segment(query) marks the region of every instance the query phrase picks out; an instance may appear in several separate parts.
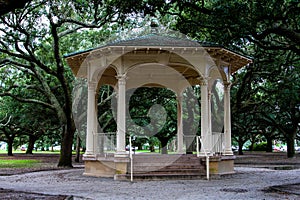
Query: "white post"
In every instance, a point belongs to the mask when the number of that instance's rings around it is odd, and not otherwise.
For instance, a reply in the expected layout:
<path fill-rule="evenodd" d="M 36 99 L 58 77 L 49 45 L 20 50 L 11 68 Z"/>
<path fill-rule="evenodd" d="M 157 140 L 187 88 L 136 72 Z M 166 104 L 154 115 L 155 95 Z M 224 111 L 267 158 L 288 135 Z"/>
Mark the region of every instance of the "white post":
<path fill-rule="evenodd" d="M 225 155 L 233 155 L 231 144 L 231 117 L 230 100 L 230 84 L 224 84 L 224 125 L 225 143 Z"/>
<path fill-rule="evenodd" d="M 118 89 L 117 108 L 117 154 L 126 154 L 125 148 L 126 144 L 126 75 L 122 74 L 124 75 L 121 75 L 117 76 L 118 82 Z"/>
<path fill-rule="evenodd" d="M 211 147 L 211 138 L 209 133 L 208 114 L 208 84 L 206 79 L 204 79 L 201 84 L 201 135 L 203 143 L 203 146 L 201 146 L 201 152 L 202 154 L 205 152 L 210 153 Z"/>
<path fill-rule="evenodd" d="M 199 144 L 200 136 L 196 136 L 196 143 L 197 153 L 197 157 L 201 156 L 200 155 L 199 148 L 200 145 Z"/>
<path fill-rule="evenodd" d="M 88 82 L 88 92 L 87 119 L 87 127 L 86 146 L 86 151 L 85 153 L 86 155 L 90 155 L 94 154 L 94 145 L 95 119 L 95 91 L 96 83 L 92 82 Z"/>
<path fill-rule="evenodd" d="M 207 167 L 206 172 L 207 180 L 209 180 L 210 170 L 209 159 L 209 155 L 206 155 L 206 169 Z"/>
<path fill-rule="evenodd" d="M 209 154 L 205 151 L 206 150 L 201 148 L 202 157 L 204 155 L 206 159 L 206 174 L 207 180 L 209 180 L 210 172 L 210 168 L 209 161 L 210 163 L 209 158 Z M 200 136 L 197 136 L 197 158 L 198 156 L 199 158 L 200 154 L 198 150 L 199 146 L 199 142 L 198 141 L 199 140 L 202 146 L 204 144 L 203 141 Z"/>
<path fill-rule="evenodd" d="M 182 154 L 183 152 L 183 120 L 182 115 L 183 117 L 182 110 L 182 96 L 183 95 L 179 94 L 177 96 L 177 153 Z"/>
<path fill-rule="evenodd" d="M 129 147 L 130 161 L 130 170 L 131 182 L 133 182 L 133 162 L 132 147 L 132 138 L 130 135 L 129 140 Z"/>
<path fill-rule="evenodd" d="M 212 139 L 210 139 L 211 142 L 211 146 L 210 148 L 212 152 L 213 154 L 215 150 L 214 146 L 215 144 L 214 138 L 212 134 L 212 125 L 211 121 L 212 117 L 211 114 L 212 114 L 211 110 L 212 108 L 211 101 L 211 97 L 212 95 L 211 90 L 209 90 L 207 96 L 208 94 L 208 109 L 207 113 L 208 111 L 208 117 L 207 115 L 208 121 L 208 137 Z"/>

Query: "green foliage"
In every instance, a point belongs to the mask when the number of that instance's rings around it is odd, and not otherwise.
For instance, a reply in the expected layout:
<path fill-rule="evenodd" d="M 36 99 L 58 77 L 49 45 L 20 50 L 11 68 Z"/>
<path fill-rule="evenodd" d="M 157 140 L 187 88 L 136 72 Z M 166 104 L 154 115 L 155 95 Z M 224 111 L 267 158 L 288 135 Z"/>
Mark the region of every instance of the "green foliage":
<path fill-rule="evenodd" d="M 79 0 L 71 1 L 31 1 L 23 9 L 1 16 L 0 40 L 0 120 L 12 115 L 12 121 L 7 127 L 2 127 L 1 138 L 9 138 L 21 142 L 40 131 L 47 133 L 52 132 L 51 127 L 57 127 L 54 136 L 60 130 L 63 144 L 68 147 L 69 161 L 71 145 L 67 141 L 73 141 L 73 135 L 75 131 L 75 124 L 72 114 L 72 101 L 71 94 L 74 78 L 71 71 L 66 64 L 62 55 L 76 51 L 83 50 L 101 45 L 110 38 L 119 38 L 119 30 L 130 30 L 136 27 L 145 25 L 150 16 L 156 16 L 164 24 L 196 39 L 203 41 L 210 41 L 221 44 L 228 48 L 247 54 L 254 59 L 254 64 L 247 67 L 233 75 L 232 83 L 232 127 L 233 137 L 240 143 L 244 143 L 250 139 L 254 141 L 258 135 L 263 135 L 267 138 L 272 139 L 278 138 L 288 141 L 288 154 L 292 155 L 291 146 L 295 138 L 300 138 L 299 123 L 300 118 L 299 63 L 299 0 L 267 0 L 246 2 L 238 0 L 180 1 L 149 0 L 137 1 L 129 1 L 113 0 L 88 2 Z M 130 115 L 136 125 L 151 129 L 151 119 L 147 115 L 154 104 L 162 105 L 167 115 L 166 122 L 157 135 L 161 140 L 168 141 L 176 132 L 176 100 L 174 95 L 167 90 L 158 90 L 154 92 L 146 89 L 141 89 L 136 91 L 129 105 Z M 100 90 L 99 114 L 99 121 L 105 132 L 116 131 L 116 124 L 113 115 L 116 111 L 111 108 L 111 102 L 115 97 L 112 88 L 104 88 Z M 195 131 L 199 134 L 199 126 L 187 126 L 200 120 L 197 108 L 188 108 L 194 112 L 184 114 L 184 132 Z M 218 91 L 213 91 L 213 124 L 222 124 L 222 96 L 217 96 Z M 50 136 L 40 140 L 52 142 L 57 139 Z M 26 130 L 20 134 L 17 129 Z M 79 132 L 85 129 L 84 125 Z M 184 94 L 188 97 L 189 93 Z"/>
<path fill-rule="evenodd" d="M 116 132 L 117 128 L 116 120 L 115 120 L 114 116 L 116 116 L 116 106 L 112 106 L 116 101 L 116 94 L 111 86 L 105 85 L 100 88 L 98 100 L 98 121 L 103 132 Z"/>
<path fill-rule="evenodd" d="M 62 149 L 62 153 L 59 165 L 64 166 L 71 166 L 71 150 L 75 129 L 75 125 L 72 113 L 72 100 L 71 96 L 72 84 L 74 77 L 69 67 L 67 67 L 63 57 L 64 54 L 100 45 L 115 30 L 117 22 L 124 23 L 127 18 L 128 14 L 132 14 L 132 9 L 126 9 L 126 2 L 112 1 L 96 1 L 92 3 L 88 3 L 84 1 L 30 1 L 24 8 L 2 16 L 0 20 L 2 25 L 0 28 L 0 65 L 1 74 L 0 87 L 0 96 L 9 96 L 22 103 L 31 103 L 42 107 L 46 112 L 35 111 L 32 115 L 39 113 L 44 116 L 53 111 L 56 116 L 56 126 L 61 127 Z"/>
<path fill-rule="evenodd" d="M 260 142 L 262 143 L 254 144 L 253 149 L 253 151 L 266 151 L 267 145 L 267 143 L 265 142 Z"/>
<path fill-rule="evenodd" d="M 146 136 L 150 138 L 154 136 L 160 140 L 162 147 L 164 147 L 168 142 L 168 141 L 176 135 L 177 125 L 177 114 L 176 107 L 177 103 L 175 94 L 171 91 L 167 89 L 163 88 L 149 88 L 143 87 L 135 90 L 129 101 L 130 118 L 135 122 L 133 123 L 143 128 L 136 130 L 132 129 L 128 132 L 133 132 L 135 135 Z M 129 124 L 129 128 L 131 128 Z"/>
<path fill-rule="evenodd" d="M 291 50 L 299 55 L 299 36 L 296 31 L 299 30 L 299 16 L 296 11 L 299 10 L 299 1 L 282 0 L 279 2 L 276 0 L 250 1 L 228 0 L 212 1 L 177 1 L 171 2 L 169 6 L 173 9 L 171 13 L 168 9 L 167 13 L 178 17 L 176 27 L 182 32 L 202 40 L 206 40 L 216 42 L 240 51 L 247 49 L 245 43 L 253 42 L 261 48 L 266 50 L 273 49 Z"/>

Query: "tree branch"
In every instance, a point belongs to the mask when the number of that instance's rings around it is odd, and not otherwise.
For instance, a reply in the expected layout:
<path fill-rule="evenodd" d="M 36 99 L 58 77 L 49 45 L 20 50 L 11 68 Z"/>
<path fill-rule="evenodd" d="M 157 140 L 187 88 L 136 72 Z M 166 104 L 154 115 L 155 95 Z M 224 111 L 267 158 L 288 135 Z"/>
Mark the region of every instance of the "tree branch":
<path fill-rule="evenodd" d="M 36 99 L 28 99 L 16 96 L 8 92 L 4 92 L 6 93 L 0 93 L 0 97 L 8 96 L 11 97 L 16 100 L 23 103 L 35 103 L 51 109 L 53 110 L 54 108 L 52 105 Z"/>

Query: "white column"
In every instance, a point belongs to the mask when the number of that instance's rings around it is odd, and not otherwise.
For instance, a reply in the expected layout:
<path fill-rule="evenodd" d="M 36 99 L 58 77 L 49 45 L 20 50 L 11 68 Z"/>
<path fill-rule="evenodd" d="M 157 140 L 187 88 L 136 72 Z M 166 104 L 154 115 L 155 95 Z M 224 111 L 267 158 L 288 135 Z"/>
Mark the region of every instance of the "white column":
<path fill-rule="evenodd" d="M 91 155 L 94 154 L 94 142 L 95 116 L 95 91 L 96 83 L 92 82 L 88 82 L 88 96 L 87 115 L 87 127 L 86 146 L 86 150 L 85 154 L 87 155 Z"/>
<path fill-rule="evenodd" d="M 208 112 L 207 110 L 208 114 L 208 118 L 207 116 L 208 122 L 207 121 L 208 125 L 208 137 L 212 139 L 210 139 L 211 143 L 211 150 L 214 151 L 214 148 L 213 148 L 215 144 L 214 138 L 212 134 L 212 125 L 211 120 L 212 116 L 210 115 L 212 115 L 211 108 L 212 110 L 211 99 L 212 94 L 210 90 L 208 92 Z"/>
<path fill-rule="evenodd" d="M 117 75 L 118 83 L 118 89 L 117 108 L 117 154 L 122 154 L 127 152 L 125 152 L 126 140 L 126 75 L 119 75 L 118 77 Z"/>
<path fill-rule="evenodd" d="M 177 97 L 177 153 L 183 154 L 183 120 L 182 115 L 183 117 L 182 110 L 182 94 L 178 94 Z"/>
<path fill-rule="evenodd" d="M 224 125 L 225 143 L 225 155 L 233 155 L 231 144 L 231 117 L 230 100 L 230 89 L 231 85 L 229 84 L 224 84 Z"/>
<path fill-rule="evenodd" d="M 98 124 L 98 106 L 97 108 L 98 100 L 97 94 L 95 91 L 95 98 L 94 115 L 94 125 L 93 129 L 94 137 L 94 153 L 98 154 L 101 153 L 101 140 L 100 142 L 101 136 L 99 135 Z"/>
<path fill-rule="evenodd" d="M 201 148 L 201 152 L 203 155 L 205 150 L 208 153 L 210 153 L 211 149 L 211 138 L 209 133 L 208 112 L 208 107 L 209 109 L 208 102 L 208 84 L 206 79 L 204 79 L 201 84 L 201 134 L 203 145 Z"/>

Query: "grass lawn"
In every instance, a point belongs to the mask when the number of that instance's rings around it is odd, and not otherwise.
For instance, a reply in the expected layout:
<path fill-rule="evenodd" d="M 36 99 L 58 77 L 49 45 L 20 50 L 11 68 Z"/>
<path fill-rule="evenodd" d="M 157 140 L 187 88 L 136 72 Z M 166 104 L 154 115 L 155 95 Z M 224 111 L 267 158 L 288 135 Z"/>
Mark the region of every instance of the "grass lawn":
<path fill-rule="evenodd" d="M 53 151 L 39 151 L 41 150 L 35 151 L 34 149 L 33 154 L 37 153 L 40 154 L 60 154 L 60 151 L 57 150 Z M 13 150 L 13 154 L 15 153 L 19 153 L 23 154 L 21 153 L 25 154 L 26 151 L 17 150 Z M 5 150 L 0 150 L 0 154 L 7 154 L 7 151 Z M 72 154 L 76 154 L 75 150 L 74 152 L 73 150 Z M 83 154 L 83 152 L 80 153 Z"/>
<path fill-rule="evenodd" d="M 32 159 L 18 160 L 7 159 L 3 159 L 3 157 L 1 158 L 0 156 L 0 168 L 31 168 L 36 166 L 39 165 L 40 161 Z"/>
<path fill-rule="evenodd" d="M 159 150 L 155 150 L 155 152 L 151 152 L 150 150 L 136 150 L 136 152 L 147 153 L 159 153 Z"/>

